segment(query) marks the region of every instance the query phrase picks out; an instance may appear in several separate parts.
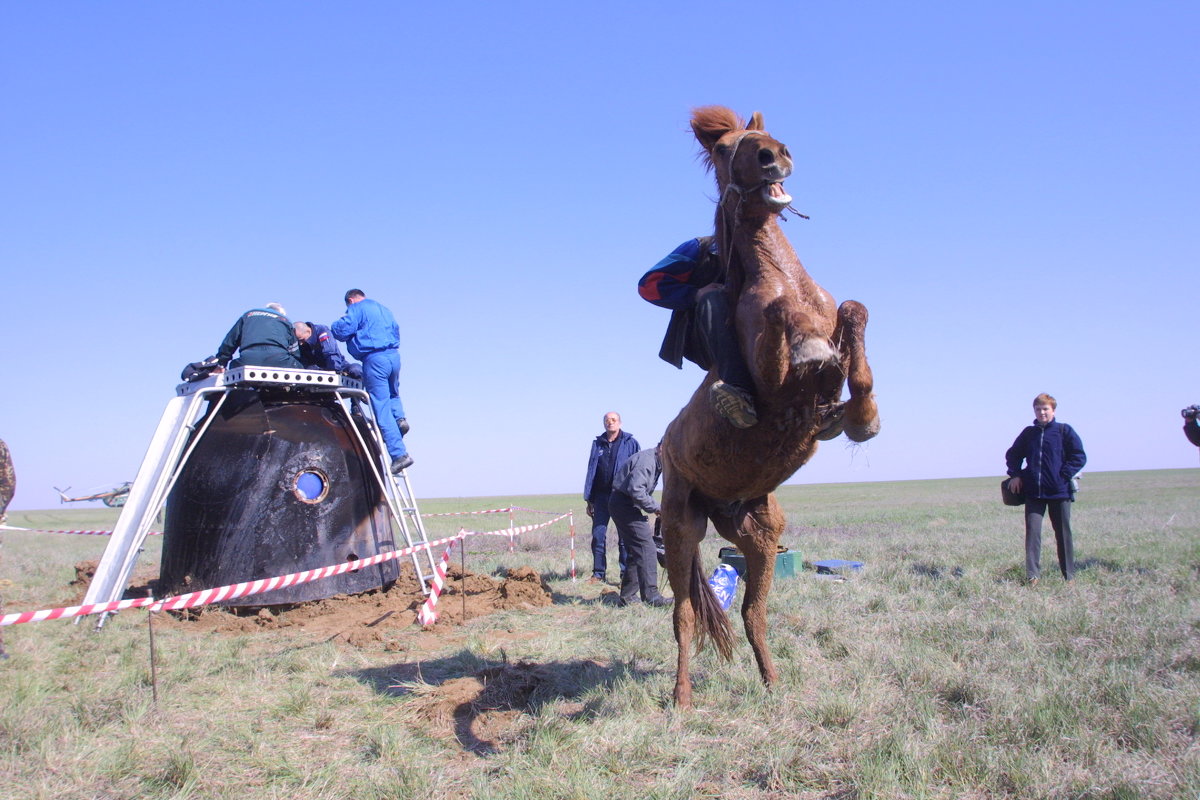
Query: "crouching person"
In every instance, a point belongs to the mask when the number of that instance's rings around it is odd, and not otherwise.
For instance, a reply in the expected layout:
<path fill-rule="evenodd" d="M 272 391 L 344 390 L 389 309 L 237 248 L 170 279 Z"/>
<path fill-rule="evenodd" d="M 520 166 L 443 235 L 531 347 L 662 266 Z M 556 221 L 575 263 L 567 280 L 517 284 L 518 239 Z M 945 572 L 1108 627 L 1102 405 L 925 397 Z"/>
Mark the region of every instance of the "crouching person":
<path fill-rule="evenodd" d="M 620 605 L 625 606 L 642 602 L 655 607 L 670 606 L 674 601 L 661 595 L 658 588 L 656 550 L 653 538 L 653 527 L 646 514 L 658 514 L 662 510 L 652 494 L 661 476 L 662 471 L 658 445 L 652 450 L 643 450 L 630 457 L 614 475 L 612 492 L 609 502 L 609 511 L 621 541 L 625 545 L 627 561 L 620 589 Z"/>

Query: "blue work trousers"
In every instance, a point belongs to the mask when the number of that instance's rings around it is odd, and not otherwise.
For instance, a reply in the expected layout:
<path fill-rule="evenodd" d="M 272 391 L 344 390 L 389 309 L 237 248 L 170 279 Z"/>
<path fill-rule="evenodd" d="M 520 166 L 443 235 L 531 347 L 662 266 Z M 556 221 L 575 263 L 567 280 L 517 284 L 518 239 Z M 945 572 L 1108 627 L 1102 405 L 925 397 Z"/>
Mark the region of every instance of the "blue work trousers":
<path fill-rule="evenodd" d="M 596 491 L 597 498 L 591 502 L 593 506 L 592 527 L 593 576 L 602 579 L 606 578 L 607 556 L 607 526 L 610 520 L 609 503 L 610 493 L 606 491 Z M 619 562 L 621 574 L 625 572 L 627 560 L 627 554 L 625 542 L 618 537 Z"/>
<path fill-rule="evenodd" d="M 398 379 L 400 367 L 399 351 L 392 349 L 367 354 L 362 360 L 364 386 L 371 399 L 374 414 L 390 456 L 394 461 L 408 454 L 397 422 L 405 414 L 398 390 Z"/>

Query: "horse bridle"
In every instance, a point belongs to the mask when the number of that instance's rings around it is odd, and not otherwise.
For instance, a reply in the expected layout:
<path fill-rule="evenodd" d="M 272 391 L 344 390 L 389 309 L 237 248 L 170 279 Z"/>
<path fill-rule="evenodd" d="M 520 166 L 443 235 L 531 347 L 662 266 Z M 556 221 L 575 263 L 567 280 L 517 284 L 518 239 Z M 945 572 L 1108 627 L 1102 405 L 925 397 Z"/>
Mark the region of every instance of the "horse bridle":
<path fill-rule="evenodd" d="M 768 136 L 765 132 L 754 130 L 744 130 L 737 137 L 733 143 L 728 161 L 728 169 L 730 178 L 722 194 L 720 202 L 723 208 L 727 194 L 732 191 L 739 196 L 739 208 L 742 199 L 746 193 L 760 189 L 769 182 L 765 179 L 753 187 L 743 188 L 733 180 L 733 163 L 742 140 L 748 135 L 753 134 Z"/>
<path fill-rule="evenodd" d="M 732 258 L 730 245 L 737 227 L 740 222 L 740 212 L 746 193 L 759 190 L 769 182 L 765 179 L 754 186 L 748 187 L 742 187 L 734 179 L 734 162 L 739 147 L 743 139 L 752 134 L 768 136 L 764 131 L 751 130 L 743 130 L 734 140 L 728 160 L 727 167 L 729 178 L 719 200 L 718 206 L 725 220 L 725 241 L 721 242 L 720 252 L 724 256 L 726 271 Z M 737 195 L 737 202 L 732 214 L 727 210 L 726 201 L 731 192 Z"/>
<path fill-rule="evenodd" d="M 753 192 L 761 189 L 771 182 L 765 179 L 750 187 L 742 187 L 733 180 L 733 164 L 739 147 L 743 139 L 750 134 L 755 134 L 769 137 L 768 132 L 756 130 L 743 130 L 734 140 L 728 160 L 728 167 L 729 179 L 721 195 L 719 202 L 719 207 L 726 220 L 726 226 L 728 230 L 727 238 L 732 239 L 733 233 L 740 221 L 740 213 L 741 207 L 747 193 Z M 731 192 L 739 196 L 731 220 L 725 206 L 727 197 Z M 800 213 L 790 205 L 784 208 L 803 219 L 810 219 L 807 215 Z"/>

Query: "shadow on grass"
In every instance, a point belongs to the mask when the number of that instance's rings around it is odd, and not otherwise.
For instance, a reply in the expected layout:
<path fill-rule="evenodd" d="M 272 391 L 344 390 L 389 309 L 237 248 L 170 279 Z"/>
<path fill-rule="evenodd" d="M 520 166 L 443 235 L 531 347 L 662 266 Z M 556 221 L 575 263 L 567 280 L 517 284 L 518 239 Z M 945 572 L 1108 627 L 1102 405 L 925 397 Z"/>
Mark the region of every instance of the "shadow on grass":
<path fill-rule="evenodd" d="M 1127 565 L 1108 559 L 1091 557 L 1075 560 L 1075 569 L 1077 574 L 1093 571 L 1115 575 L 1149 575 L 1156 572 L 1155 568 L 1139 565 Z M 1026 580 L 1024 564 L 1009 566 L 995 579 L 999 583 L 1007 582 L 1025 584 Z M 1054 572 L 1058 571 L 1056 558 L 1052 555 L 1042 559 L 1042 573 L 1044 577 L 1048 570 Z"/>
<path fill-rule="evenodd" d="M 1076 572 L 1097 569 L 1116 574 L 1125 573 L 1144 575 L 1154 572 L 1153 568 L 1136 565 L 1123 565 L 1107 559 L 1093 558 L 1087 558 L 1076 561 Z"/>
<path fill-rule="evenodd" d="M 916 563 L 911 566 L 911 571 L 915 574 L 933 579 L 940 579 L 948 577 L 961 578 L 965 575 L 965 571 L 963 567 L 959 566 L 949 568 L 934 564 Z"/>
<path fill-rule="evenodd" d="M 432 729 L 448 728 L 464 749 L 481 756 L 498 752 L 507 730 L 517 727 L 513 719 L 523 715 L 536 716 L 545 705 L 556 705 L 591 693 L 595 699 L 559 710 L 567 720 L 592 719 L 607 692 L 593 692 L 597 689 L 610 689 L 621 680 L 641 680 L 657 672 L 626 662 L 603 663 L 593 660 L 536 662 L 483 659 L 465 649 L 452 655 L 416 663 L 342 671 L 382 695 L 411 700 L 411 712 Z"/>

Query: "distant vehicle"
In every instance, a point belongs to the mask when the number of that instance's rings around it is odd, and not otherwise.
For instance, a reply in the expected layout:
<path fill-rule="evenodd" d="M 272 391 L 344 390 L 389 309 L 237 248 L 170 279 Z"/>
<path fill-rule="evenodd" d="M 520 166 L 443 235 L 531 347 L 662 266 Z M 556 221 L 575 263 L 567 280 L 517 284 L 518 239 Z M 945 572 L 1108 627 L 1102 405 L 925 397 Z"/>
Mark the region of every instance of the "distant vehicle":
<path fill-rule="evenodd" d="M 66 490 L 53 487 L 60 494 L 61 503 L 100 500 L 106 507 L 117 508 L 124 506 L 131 490 L 132 482 L 125 482 L 105 492 L 100 492 L 78 497 L 70 497 L 65 493 L 71 490 L 69 486 Z"/>

